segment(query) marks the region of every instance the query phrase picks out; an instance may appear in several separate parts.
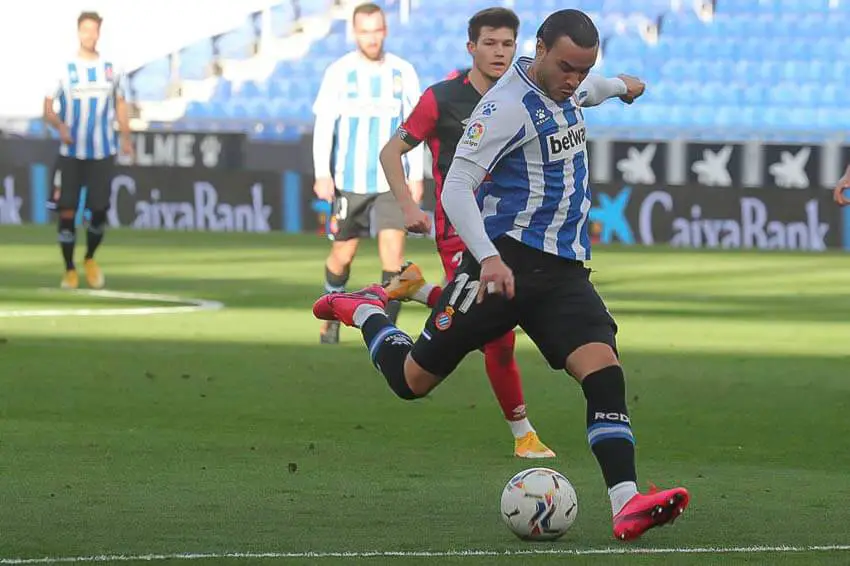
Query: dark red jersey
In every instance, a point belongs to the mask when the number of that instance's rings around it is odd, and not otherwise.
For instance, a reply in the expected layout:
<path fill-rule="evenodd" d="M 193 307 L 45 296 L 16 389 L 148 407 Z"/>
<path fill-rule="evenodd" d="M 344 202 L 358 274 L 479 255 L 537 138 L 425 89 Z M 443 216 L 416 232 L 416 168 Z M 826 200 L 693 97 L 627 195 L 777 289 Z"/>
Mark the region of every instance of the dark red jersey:
<path fill-rule="evenodd" d="M 446 216 L 441 203 L 441 194 L 444 180 L 452 161 L 458 143 L 464 132 L 470 116 L 482 97 L 470 82 L 467 71 L 452 78 L 432 85 L 422 95 L 418 103 L 400 129 L 400 134 L 403 141 L 412 146 L 426 142 L 433 156 L 433 175 L 436 187 L 435 232 L 438 246 L 447 240 L 457 237 L 456 232 Z"/>

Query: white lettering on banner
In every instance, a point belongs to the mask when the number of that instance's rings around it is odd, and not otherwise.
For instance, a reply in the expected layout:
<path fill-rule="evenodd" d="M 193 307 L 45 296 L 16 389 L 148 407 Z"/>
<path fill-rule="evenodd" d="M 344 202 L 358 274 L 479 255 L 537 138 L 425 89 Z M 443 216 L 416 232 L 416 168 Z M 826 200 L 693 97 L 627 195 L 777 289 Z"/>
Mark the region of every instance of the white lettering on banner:
<path fill-rule="evenodd" d="M 219 202 L 218 190 L 210 183 L 203 181 L 193 183 L 193 202 L 179 201 L 171 202 L 163 200 L 161 191 L 155 188 L 150 191 L 150 200 L 137 200 L 134 208 L 136 216 L 130 225 L 135 228 L 150 229 L 228 231 L 247 232 L 269 232 L 272 208 L 263 202 L 263 186 L 257 182 L 250 188 L 251 204 L 233 205 Z M 127 175 L 119 175 L 113 181 L 111 186 L 112 206 L 108 213 L 109 224 L 113 226 L 120 226 L 118 211 L 122 189 L 131 195 L 137 195 L 136 181 Z"/>
<path fill-rule="evenodd" d="M 673 234 L 669 243 L 675 247 L 712 248 L 744 248 L 819 251 L 826 250 L 825 238 L 830 228 L 829 224 L 819 221 L 819 202 L 815 199 L 810 200 L 804 205 L 806 220 L 798 222 L 769 221 L 769 211 L 764 202 L 754 197 L 741 197 L 740 202 L 740 218 L 713 219 L 703 218 L 701 205 L 693 205 L 690 210 L 690 218 L 676 217 L 671 222 Z M 673 197 L 665 191 L 653 191 L 642 203 L 639 211 L 638 230 L 643 244 L 650 245 L 656 241 L 653 229 L 656 208 L 668 213 L 673 211 Z"/>
<path fill-rule="evenodd" d="M 214 168 L 219 165 L 223 143 L 215 135 L 206 135 L 198 142 L 195 134 L 183 134 L 167 133 L 165 134 L 134 134 L 133 141 L 135 148 L 135 160 L 123 154 L 118 156 L 118 164 L 127 166 L 132 165 L 151 167 L 156 166 L 190 168 L 200 165 L 209 168 Z M 201 164 L 197 163 L 195 155 L 195 148 L 196 142 L 201 156 Z"/>
<path fill-rule="evenodd" d="M 3 179 L 4 194 L 0 196 L 0 224 L 20 225 L 22 222 L 21 212 L 23 200 L 15 194 L 14 176 L 8 175 Z"/>

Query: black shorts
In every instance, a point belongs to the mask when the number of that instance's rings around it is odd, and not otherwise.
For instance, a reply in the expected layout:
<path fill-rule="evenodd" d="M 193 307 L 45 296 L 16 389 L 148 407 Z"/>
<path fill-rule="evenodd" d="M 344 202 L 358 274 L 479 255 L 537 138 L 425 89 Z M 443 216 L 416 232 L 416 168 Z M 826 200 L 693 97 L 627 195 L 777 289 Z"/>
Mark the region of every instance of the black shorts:
<path fill-rule="evenodd" d="M 338 190 L 334 203 L 334 215 L 337 221 L 337 228 L 333 239 L 337 241 L 343 241 L 370 236 L 370 228 L 374 222 L 375 232 L 386 230 L 405 230 L 404 218 L 399 205 L 392 193 L 360 194 Z"/>
<path fill-rule="evenodd" d="M 60 191 L 56 207 L 61 210 L 65 209 L 76 210 L 79 205 L 82 186 L 87 188 L 85 207 L 92 211 L 106 211 L 110 205 L 110 185 L 114 168 L 114 157 L 99 159 L 83 160 L 65 156 L 59 156 L 56 166 L 58 174 Z"/>
<path fill-rule="evenodd" d="M 426 370 L 440 377 L 448 376 L 466 355 L 504 334 L 519 325 L 533 341 L 553 369 L 564 369 L 567 357 L 582 345 L 598 342 L 608 344 L 616 351 L 617 325 L 590 280 L 590 271 L 581 262 L 564 259 L 532 248 L 508 237 L 501 237 L 494 242 L 503 260 L 513 270 L 515 281 L 515 297 L 511 301 L 501 296 L 489 296 L 480 304 L 475 303 L 478 290 L 480 266 L 467 250 L 454 278 L 445 288 L 412 352 L 413 359 Z"/>

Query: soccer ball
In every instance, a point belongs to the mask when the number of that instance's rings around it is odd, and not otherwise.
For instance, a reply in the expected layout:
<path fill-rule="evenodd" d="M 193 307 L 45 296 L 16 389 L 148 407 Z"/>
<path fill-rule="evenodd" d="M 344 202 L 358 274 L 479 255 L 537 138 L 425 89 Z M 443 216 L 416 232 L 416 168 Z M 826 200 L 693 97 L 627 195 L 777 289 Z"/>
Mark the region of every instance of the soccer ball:
<path fill-rule="evenodd" d="M 541 541 L 558 539 L 566 533 L 575 521 L 578 509 L 576 492 L 567 478 L 557 471 L 546 468 L 533 468 L 518 473 L 507 482 L 501 497 L 501 512 L 503 520 L 511 531 L 523 540 Z"/>

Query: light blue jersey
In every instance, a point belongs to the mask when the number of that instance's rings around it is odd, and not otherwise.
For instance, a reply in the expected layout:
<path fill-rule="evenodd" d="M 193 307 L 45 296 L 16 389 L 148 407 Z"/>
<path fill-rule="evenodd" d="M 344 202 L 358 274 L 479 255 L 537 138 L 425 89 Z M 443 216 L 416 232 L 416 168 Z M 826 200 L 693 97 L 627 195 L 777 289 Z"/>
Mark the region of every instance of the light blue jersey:
<path fill-rule="evenodd" d="M 116 155 L 118 148 L 117 139 L 114 125 L 116 101 L 117 97 L 125 97 L 125 79 L 110 60 L 102 58 L 94 60 L 73 59 L 66 63 L 61 69 L 58 79 L 46 95 L 58 105 L 57 115 L 69 128 L 73 143 L 60 145 L 60 155 L 84 160 L 93 159 L 102 159 Z"/>
<path fill-rule="evenodd" d="M 489 171 L 492 182 L 483 184 L 477 194 L 487 234 L 491 240 L 506 235 L 536 249 L 565 258 L 582 261 L 590 258 L 590 241 L 588 233 L 588 214 L 591 207 L 591 194 L 588 185 L 588 166 L 585 125 L 580 102 L 586 96 L 580 87 L 573 97 L 561 103 L 551 100 L 528 78 L 527 69 L 533 60 L 521 57 L 490 91 L 480 101 L 458 146 L 455 158 L 470 161 Z"/>
<path fill-rule="evenodd" d="M 326 71 L 314 108 L 317 119 L 317 128 L 330 119 L 334 120 L 333 159 L 330 158 L 331 147 L 326 147 L 321 142 L 314 146 L 314 157 L 317 177 L 324 177 L 332 160 L 332 168 L 327 176 L 332 176 L 338 190 L 362 194 L 384 193 L 390 190 L 379 160 L 380 151 L 395 133 L 403 121 L 412 111 L 420 96 L 419 81 L 415 71 L 409 63 L 388 53 L 381 62 L 370 61 L 353 51 L 331 64 Z M 404 156 L 409 180 L 421 180 L 423 175 L 423 150 L 419 146 Z M 315 143 L 322 136 L 317 131 Z"/>

